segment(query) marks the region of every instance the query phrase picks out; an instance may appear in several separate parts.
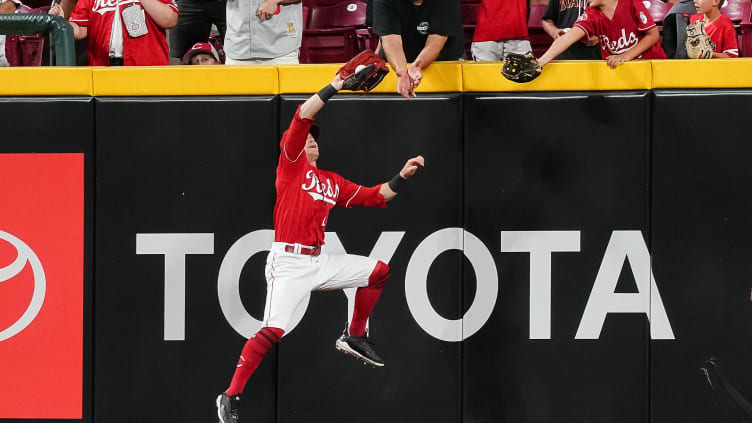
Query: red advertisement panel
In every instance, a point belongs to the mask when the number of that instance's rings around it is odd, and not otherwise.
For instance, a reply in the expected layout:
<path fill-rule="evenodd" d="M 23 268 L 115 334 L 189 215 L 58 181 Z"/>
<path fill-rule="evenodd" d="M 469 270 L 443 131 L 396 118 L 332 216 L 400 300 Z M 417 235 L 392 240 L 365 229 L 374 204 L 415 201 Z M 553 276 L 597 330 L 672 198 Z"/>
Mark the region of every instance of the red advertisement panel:
<path fill-rule="evenodd" d="M 83 321 L 84 211 L 84 154 L 0 154 L 0 418 L 45 418 L 78 419 L 82 417 Z"/>

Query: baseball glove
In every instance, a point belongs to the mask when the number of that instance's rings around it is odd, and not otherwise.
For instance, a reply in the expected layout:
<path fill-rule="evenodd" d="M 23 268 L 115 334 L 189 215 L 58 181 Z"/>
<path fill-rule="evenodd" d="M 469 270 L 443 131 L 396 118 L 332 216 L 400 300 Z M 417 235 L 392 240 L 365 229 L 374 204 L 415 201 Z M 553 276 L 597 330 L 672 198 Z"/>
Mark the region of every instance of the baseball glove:
<path fill-rule="evenodd" d="M 501 70 L 501 72 L 508 80 L 519 83 L 523 83 L 531 81 L 536 78 L 541 74 L 542 68 L 538 63 L 535 57 L 529 53 L 525 55 L 511 53 L 507 55 Z"/>
<path fill-rule="evenodd" d="M 701 19 L 686 26 L 687 36 L 685 43 L 688 57 L 694 59 L 707 59 L 711 58 L 716 46 L 707 34 L 704 27 L 704 23 Z"/>
<path fill-rule="evenodd" d="M 354 57 L 338 70 L 338 74 L 344 81 L 343 89 L 354 91 L 362 91 L 369 92 L 377 86 L 389 72 L 384 60 L 369 50 L 365 50 Z"/>

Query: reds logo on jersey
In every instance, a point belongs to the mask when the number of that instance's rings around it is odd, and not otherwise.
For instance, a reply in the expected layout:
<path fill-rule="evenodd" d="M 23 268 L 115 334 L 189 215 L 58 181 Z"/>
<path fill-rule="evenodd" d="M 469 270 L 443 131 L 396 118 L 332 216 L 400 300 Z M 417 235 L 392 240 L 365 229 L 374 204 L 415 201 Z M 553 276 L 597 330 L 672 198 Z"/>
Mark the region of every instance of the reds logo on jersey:
<path fill-rule="evenodd" d="M 576 20 L 579 21 L 587 21 L 588 17 L 589 16 L 585 13 L 584 13 Z"/>
<path fill-rule="evenodd" d="M 336 201 L 340 193 L 340 187 L 335 183 L 333 188 L 330 179 L 327 178 L 326 183 L 320 182 L 317 175 L 310 169 L 306 174 L 306 178 L 310 181 L 306 184 L 302 184 L 301 188 L 309 194 L 316 201 L 322 201 L 336 206 Z"/>
<path fill-rule="evenodd" d="M 96 12 L 103 16 L 106 12 L 117 11 L 118 3 L 122 5 L 126 4 L 135 3 L 140 3 L 140 0 L 120 0 L 122 1 L 114 0 L 94 0 L 92 7 L 92 12 Z"/>
<path fill-rule="evenodd" d="M 634 32 L 630 32 L 629 36 L 626 35 L 625 29 L 622 29 L 620 37 L 612 42 L 605 34 L 600 36 L 602 44 L 606 46 L 608 51 L 614 54 L 620 54 L 631 49 L 635 45 L 639 42 L 636 34 Z"/>

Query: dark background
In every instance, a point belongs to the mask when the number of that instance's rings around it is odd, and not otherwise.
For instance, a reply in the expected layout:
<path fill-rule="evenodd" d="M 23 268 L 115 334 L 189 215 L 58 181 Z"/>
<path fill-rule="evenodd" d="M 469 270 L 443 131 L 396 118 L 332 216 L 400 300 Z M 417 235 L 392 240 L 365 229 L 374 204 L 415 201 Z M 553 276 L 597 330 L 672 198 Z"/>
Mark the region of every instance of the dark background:
<path fill-rule="evenodd" d="M 241 421 L 276 422 L 625 422 L 742 422 L 743 415 L 705 381 L 700 368 L 709 356 L 718 358 L 728 379 L 746 396 L 752 399 L 752 310 L 747 217 L 751 215 L 748 121 L 752 91 L 655 91 L 623 92 L 433 94 L 406 101 L 394 95 L 337 95 L 317 116 L 321 126 L 319 166 L 370 187 L 390 179 L 408 158 L 422 153 L 427 165 L 386 209 L 334 209 L 327 230 L 336 233 L 349 253 L 368 255 L 382 231 L 406 232 L 390 263 L 392 275 L 371 320 L 371 332 L 387 367 L 372 370 L 333 349 L 347 317 L 345 296 L 339 292 L 313 293 L 305 318 L 266 357 L 244 391 Z M 296 108 L 307 96 L 256 97 L 34 98 L 0 99 L 1 152 L 84 152 L 86 159 L 86 224 L 84 421 L 100 423 L 168 421 L 215 422 L 214 397 L 227 387 L 245 339 L 226 323 L 217 298 L 217 274 L 226 252 L 243 234 L 271 227 L 278 142 Z M 405 270 L 416 247 L 433 232 L 458 226 L 478 237 L 495 259 L 500 291 L 492 315 L 480 330 L 462 342 L 442 342 L 424 331 L 409 312 L 405 297 Z M 653 258 L 653 270 L 676 340 L 649 341 L 649 324 L 645 315 L 610 314 L 598 340 L 574 340 L 608 241 L 614 230 L 641 231 Z M 529 340 L 529 254 L 500 252 L 500 231 L 580 230 L 580 252 L 553 253 L 551 340 Z M 186 340 L 164 341 L 164 256 L 135 254 L 138 233 L 214 233 L 214 254 L 186 256 Z M 460 251 L 446 251 L 436 259 L 429 273 L 428 291 L 432 306 L 446 319 L 459 319 L 467 311 L 476 291 L 475 273 Z M 263 253 L 250 258 L 240 278 L 244 306 L 257 318 L 262 314 L 265 291 Z M 19 113 L 57 117 L 44 125 L 12 125 L 8 116 Z M 629 264 L 624 264 L 617 292 L 636 291 Z"/>

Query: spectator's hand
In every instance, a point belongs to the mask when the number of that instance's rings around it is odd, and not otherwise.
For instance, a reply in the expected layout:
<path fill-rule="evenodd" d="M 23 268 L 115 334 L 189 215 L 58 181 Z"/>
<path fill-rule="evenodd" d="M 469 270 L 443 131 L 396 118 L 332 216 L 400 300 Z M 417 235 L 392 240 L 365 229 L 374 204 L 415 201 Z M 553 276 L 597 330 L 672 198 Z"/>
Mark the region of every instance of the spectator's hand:
<path fill-rule="evenodd" d="M 0 13 L 5 14 L 12 14 L 16 12 L 17 6 L 13 1 L 7 1 L 3 3 L 0 3 Z"/>
<path fill-rule="evenodd" d="M 618 54 L 620 55 L 612 55 L 607 58 L 607 63 L 610 68 L 614 69 L 619 65 L 625 62 L 629 61 L 630 60 L 624 56 L 626 55 L 622 54 Z"/>
<path fill-rule="evenodd" d="M 415 97 L 413 80 L 412 79 L 408 72 L 403 72 L 402 74 L 398 74 L 397 87 L 397 92 L 401 95 L 407 99 L 409 99 L 411 93 Z"/>
<path fill-rule="evenodd" d="M 558 38 L 566 33 L 568 28 L 559 28 L 554 35 L 554 40 Z"/>
<path fill-rule="evenodd" d="M 591 36 L 586 43 L 587 46 L 593 46 L 599 44 L 599 40 L 598 36 Z"/>
<path fill-rule="evenodd" d="M 262 21 L 270 19 L 276 12 L 278 6 L 276 0 L 264 0 L 257 11 L 256 15 Z"/>
<path fill-rule="evenodd" d="M 48 13 L 52 15 L 59 16 L 65 18 L 63 9 L 59 3 L 57 4 L 56 4 L 50 9 Z"/>
<path fill-rule="evenodd" d="M 420 83 L 422 79 L 422 71 L 420 67 L 414 64 L 409 68 L 408 72 L 413 84 L 413 88 L 417 88 L 417 87 Z"/>

